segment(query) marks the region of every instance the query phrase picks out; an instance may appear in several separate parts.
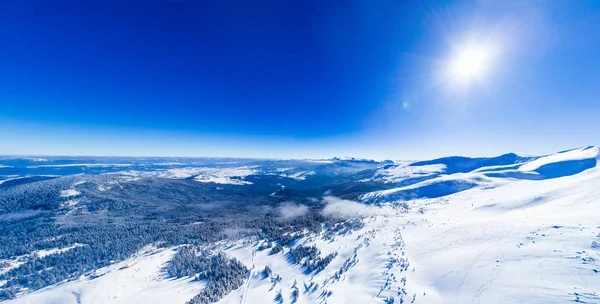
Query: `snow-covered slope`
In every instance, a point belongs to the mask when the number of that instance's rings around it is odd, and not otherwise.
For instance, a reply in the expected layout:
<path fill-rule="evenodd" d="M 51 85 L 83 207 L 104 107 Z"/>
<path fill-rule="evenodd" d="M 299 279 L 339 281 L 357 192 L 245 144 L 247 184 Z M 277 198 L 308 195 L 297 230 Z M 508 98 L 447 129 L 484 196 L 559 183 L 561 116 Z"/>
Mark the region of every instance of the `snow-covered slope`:
<path fill-rule="evenodd" d="M 414 280 L 416 284 L 434 287 L 443 303 L 565 303 L 569 302 L 600 303 L 599 251 L 596 245 L 600 239 L 600 170 L 594 168 L 575 176 L 540 181 L 520 180 L 486 189 L 472 189 L 438 200 L 415 200 L 411 205 L 422 210 L 422 214 L 408 216 L 413 224 L 402 231 L 408 251 L 416 268 Z"/>
<path fill-rule="evenodd" d="M 423 162 L 398 163 L 384 166 L 375 171 L 372 180 L 399 185 L 392 189 L 373 191 L 360 196 L 361 203 L 328 197 L 322 198 L 323 214 L 358 219 L 363 224 L 354 229 L 335 229 L 327 226 L 320 234 L 309 233 L 289 244 L 280 252 L 272 253 L 263 239 L 251 238 L 235 241 L 224 241 L 218 245 L 223 252 L 241 261 L 250 271 L 244 285 L 221 299 L 219 303 L 567 303 L 600 303 L 600 169 L 597 165 L 600 152 L 599 147 L 586 147 L 540 157 L 507 154 L 493 158 L 452 157 Z M 164 277 L 161 271 L 173 253 L 169 250 L 136 258 L 140 262 L 130 269 L 119 270 L 119 265 L 111 266 L 101 278 L 88 278 L 32 293 L 17 299 L 15 303 L 186 303 L 204 284 L 188 280 L 173 281 Z M 293 260 L 290 251 L 299 246 L 316 246 L 321 257 L 335 254 L 333 259 L 321 271 L 311 271 Z M 272 273 L 266 276 L 263 270 L 268 266 Z"/>
<path fill-rule="evenodd" d="M 301 268 L 290 264 L 285 255 L 270 255 L 265 252 L 255 252 L 255 247 L 246 245 L 235 246 L 226 251 L 254 268 L 251 282 L 243 289 L 229 295 L 222 303 L 266 303 L 275 299 L 279 290 L 283 292 L 284 302 L 291 302 L 294 282 L 303 287 L 314 282 L 319 286 L 315 292 L 302 293 L 296 303 L 317 303 L 326 299 L 327 303 L 381 303 L 393 300 L 397 303 L 452 303 L 600 303 L 600 178 L 600 170 L 594 168 L 576 176 L 538 181 L 525 180 L 491 183 L 493 187 L 475 188 L 440 198 L 424 198 L 409 201 L 409 213 L 390 212 L 367 219 L 365 228 L 353 234 L 339 237 L 331 243 L 321 239 L 303 240 L 327 252 L 338 251 L 338 256 L 326 269 L 317 275 L 307 274 Z M 273 287 L 270 281 L 261 277 L 256 271 L 268 266 L 284 279 Z M 344 264 L 353 266 L 342 272 Z"/>
<path fill-rule="evenodd" d="M 511 153 L 497 157 L 486 158 L 450 157 L 428 161 L 416 162 L 378 170 L 373 178 L 378 179 L 384 176 L 384 181 L 397 183 L 399 187 L 365 194 L 361 197 L 364 202 L 373 203 L 392 202 L 420 198 L 435 198 L 466 190 L 477 186 L 488 187 L 498 183 L 510 182 L 515 179 L 540 180 L 571 176 L 595 167 L 600 157 L 600 148 L 593 146 L 560 152 L 542 157 L 524 156 Z"/>
<path fill-rule="evenodd" d="M 203 288 L 203 284 L 189 279 L 174 280 L 165 278 L 163 267 L 175 253 L 172 249 L 158 251 L 152 250 L 131 258 L 124 262 L 100 269 L 88 277 L 81 278 L 80 280 L 55 287 L 52 287 L 32 293 L 11 302 L 15 303 L 56 304 L 102 303 L 184 303 L 193 297 L 197 292 Z"/>

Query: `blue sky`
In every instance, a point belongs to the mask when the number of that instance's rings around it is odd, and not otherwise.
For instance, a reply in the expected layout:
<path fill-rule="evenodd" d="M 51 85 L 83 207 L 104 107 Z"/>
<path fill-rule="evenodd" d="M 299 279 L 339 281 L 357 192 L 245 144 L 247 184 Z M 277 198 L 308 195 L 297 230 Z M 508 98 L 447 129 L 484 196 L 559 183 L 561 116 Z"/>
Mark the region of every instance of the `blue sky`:
<path fill-rule="evenodd" d="M 158 1 L 142 1 L 5 1 L 0 6 L 0 154 L 70 155 L 211 156 L 310 158 L 341 156 L 402 159 L 418 159 L 449 155 L 492 155 L 512 151 L 541 154 L 578 146 L 598 144 L 600 124 L 600 38 L 600 1 L 514 1 L 344 1 Z M 467 82 L 448 72 L 449 65 L 466 44 L 493 49 L 486 58 L 484 72 Z"/>

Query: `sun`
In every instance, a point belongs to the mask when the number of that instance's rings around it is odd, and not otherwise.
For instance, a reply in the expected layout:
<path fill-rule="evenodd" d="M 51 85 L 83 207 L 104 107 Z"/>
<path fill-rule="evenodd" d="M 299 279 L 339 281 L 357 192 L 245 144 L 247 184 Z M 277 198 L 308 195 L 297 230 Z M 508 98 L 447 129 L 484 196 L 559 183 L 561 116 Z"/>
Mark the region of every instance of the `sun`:
<path fill-rule="evenodd" d="M 489 66 L 489 62 L 491 58 L 491 53 L 487 48 L 482 46 L 468 45 L 457 50 L 453 58 L 450 63 L 450 71 L 453 77 L 455 77 L 459 80 L 468 82 L 475 79 L 483 77 Z"/>

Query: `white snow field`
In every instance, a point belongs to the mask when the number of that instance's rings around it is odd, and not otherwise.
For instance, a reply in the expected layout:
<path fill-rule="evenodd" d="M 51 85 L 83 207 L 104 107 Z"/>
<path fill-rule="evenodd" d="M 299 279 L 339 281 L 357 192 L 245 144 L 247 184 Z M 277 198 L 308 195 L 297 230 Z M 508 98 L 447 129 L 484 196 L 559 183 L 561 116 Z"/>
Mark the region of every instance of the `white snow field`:
<path fill-rule="evenodd" d="M 414 224 L 405 228 L 402 232 L 412 264 L 416 269 L 412 279 L 415 284 L 433 287 L 441 303 L 565 303 L 569 302 L 600 303 L 600 280 L 599 267 L 600 251 L 592 245 L 600 240 L 600 170 L 595 168 L 575 176 L 542 181 L 523 180 L 504 184 L 497 184 L 494 188 L 469 190 L 441 199 L 415 201 L 415 207 L 424 209 L 424 214 L 410 216 Z"/>
<path fill-rule="evenodd" d="M 154 172 L 145 173 L 167 178 L 177 178 L 175 179 L 194 177 L 196 181 L 205 183 L 232 184 L 242 185 L 251 183 L 243 180 L 243 178 L 249 175 L 255 174 L 257 172 L 252 167 L 244 166 L 243 167 L 227 168 L 180 168 Z"/>
<path fill-rule="evenodd" d="M 243 179 L 252 175 L 276 175 L 297 180 L 304 180 L 309 176 L 314 175 L 315 171 L 295 171 L 291 168 L 277 169 L 273 171 L 266 171 L 264 172 L 257 170 L 256 166 L 241 166 L 237 167 L 211 168 L 209 167 L 189 167 L 169 169 L 163 169 L 145 172 L 139 171 L 119 172 L 120 175 L 126 174 L 133 177 L 146 176 L 155 176 L 165 178 L 180 179 L 184 179 L 193 177 L 195 181 L 203 183 L 208 183 L 238 185 L 250 185 L 253 183 Z"/>
<path fill-rule="evenodd" d="M 198 293 L 203 287 L 202 283 L 186 279 L 174 280 L 165 278 L 162 269 L 176 251 L 168 249 L 160 251 L 149 250 L 145 253 L 120 263 L 96 271 L 95 278 L 82 278 L 76 281 L 34 292 L 10 302 L 15 303 L 55 304 L 102 303 L 184 303 Z M 130 268 L 123 268 L 129 264 Z"/>
<path fill-rule="evenodd" d="M 321 257 L 337 251 L 337 256 L 320 273 L 309 273 L 299 265 L 291 263 L 286 247 L 283 253 L 270 254 L 268 250 L 257 250 L 263 240 L 244 240 L 233 243 L 223 241 L 221 249 L 227 254 L 240 260 L 250 269 L 249 278 L 242 287 L 223 298 L 219 303 L 508 303 L 600 303 L 600 169 L 597 165 L 599 154 L 598 147 L 586 147 L 543 157 L 521 157 L 515 154 L 493 159 L 467 159 L 467 167 L 453 158 L 436 160 L 419 168 L 387 168 L 376 174 L 376 178 L 398 179 L 424 175 L 432 178 L 410 185 L 363 195 L 361 204 L 325 196 L 324 202 L 336 208 L 335 216 L 360 215 L 365 226 L 359 230 L 335 235 L 332 240 L 323 233 L 302 238 L 293 245 L 315 245 L 321 252 Z M 174 253 L 170 250 L 138 258 L 139 263 L 129 269 L 118 270 L 121 264 L 109 267 L 106 275 L 92 280 L 88 278 L 25 295 L 10 303 L 185 303 L 202 288 L 202 284 L 188 280 L 173 281 L 163 278 L 160 270 Z M 271 278 L 265 278 L 261 272 L 267 265 L 272 269 Z M 295 285 L 301 291 L 297 297 L 293 294 Z"/>

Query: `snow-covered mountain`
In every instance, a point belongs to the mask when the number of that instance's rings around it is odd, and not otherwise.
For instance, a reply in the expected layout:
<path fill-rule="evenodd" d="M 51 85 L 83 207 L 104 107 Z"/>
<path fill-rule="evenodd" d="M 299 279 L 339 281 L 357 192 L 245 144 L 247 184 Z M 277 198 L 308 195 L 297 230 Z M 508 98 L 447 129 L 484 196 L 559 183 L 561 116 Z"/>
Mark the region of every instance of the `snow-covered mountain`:
<path fill-rule="evenodd" d="M 338 303 L 600 303 L 600 147 L 585 147 L 543 156 L 526 156 L 512 153 L 490 158 L 451 157 L 419 162 L 380 162 L 351 159 L 335 159 L 324 161 L 234 161 L 211 160 L 198 165 L 190 162 L 167 166 L 136 163 L 111 172 L 76 175 L 20 183 L 2 188 L 3 203 L 0 207 L 0 220 L 8 227 L 20 229 L 17 223 L 38 219 L 58 225 L 55 237 L 68 238 L 68 230 L 82 235 L 63 242 L 48 241 L 48 233 L 37 232 L 26 237 L 33 245 L 15 251 L 0 246 L 0 276 L 0 287 L 13 296 L 11 303 L 184 303 L 194 298 L 197 303 Z M 177 236 L 163 232 L 126 250 L 115 247 L 119 254 L 111 255 L 112 261 L 92 264 L 80 260 L 82 270 L 72 270 L 60 280 L 36 286 L 27 283 L 46 272 L 54 274 L 50 267 L 64 267 L 57 261 L 71 253 L 90 254 L 91 259 L 103 260 L 96 252 L 109 245 L 93 244 L 76 223 L 86 221 L 88 229 L 102 229 L 108 240 L 114 240 L 108 221 L 127 231 L 126 221 L 134 221 L 138 227 L 153 227 L 156 219 L 167 226 L 175 215 L 178 220 L 168 229 L 180 229 Z M 50 185 L 56 192 L 57 205 L 42 208 L 30 201 Z M 206 227 L 219 233 L 205 242 Z M 11 159 L 0 170 L 14 169 L 17 162 Z M 33 267 L 34 272 L 16 272 L 20 267 Z M 7 241 L 23 240 L 18 236 L 2 236 Z M 10 275 L 23 275 L 23 282 L 11 280 Z M 181 267 L 178 261 L 195 264 L 200 266 Z M 144 197 L 142 201 L 128 197 L 133 194 Z M 208 300 L 217 289 L 224 291 Z M 216 278 L 222 270 L 226 279 Z M 145 234 L 159 233 L 147 228 Z M 202 268 L 207 263 L 217 268 Z M 29 179 L 36 173 L 27 171 Z M 93 254 L 84 250 L 94 247 Z"/>

